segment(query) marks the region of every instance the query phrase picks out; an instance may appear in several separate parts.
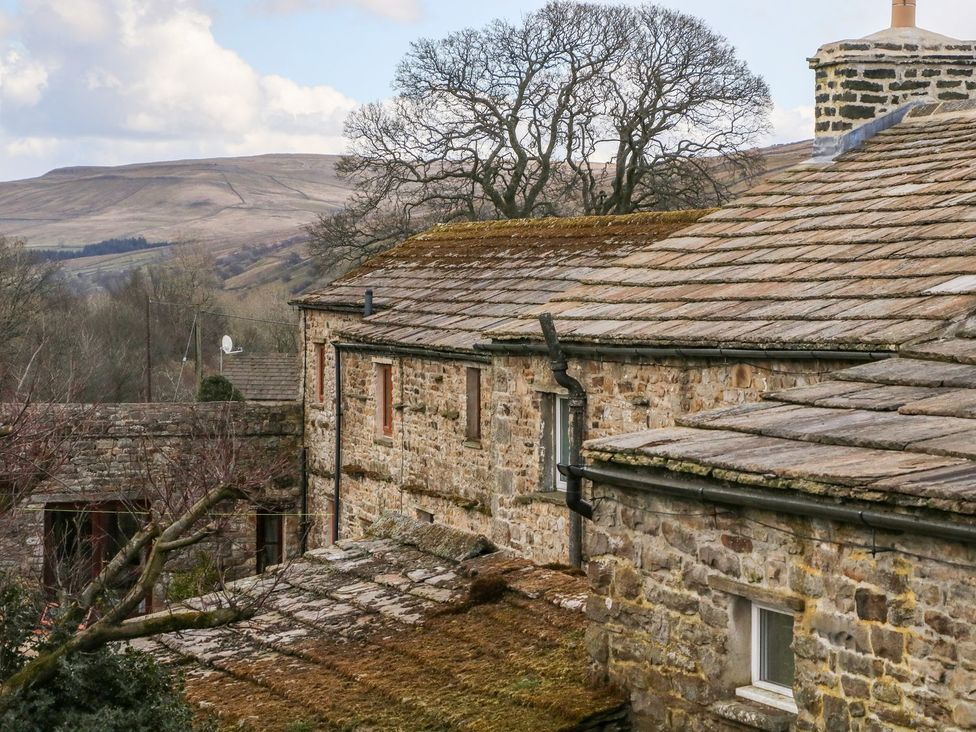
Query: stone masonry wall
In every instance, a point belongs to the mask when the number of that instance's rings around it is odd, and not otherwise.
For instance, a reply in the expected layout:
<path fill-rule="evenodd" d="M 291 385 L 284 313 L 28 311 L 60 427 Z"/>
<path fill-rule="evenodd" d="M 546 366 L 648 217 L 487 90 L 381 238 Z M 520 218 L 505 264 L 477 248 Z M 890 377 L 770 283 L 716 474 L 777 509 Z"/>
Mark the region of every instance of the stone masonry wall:
<path fill-rule="evenodd" d="M 677 416 L 723 406 L 758 401 L 763 392 L 818 382 L 826 372 L 837 368 L 839 364 L 810 361 L 743 363 L 674 360 L 651 362 L 571 361 L 570 373 L 581 381 L 588 394 L 588 417 L 586 440 L 674 425 Z M 540 562 L 565 562 L 568 555 L 568 511 L 559 495 L 555 504 L 543 465 L 542 395 L 565 393 L 554 381 L 546 358 L 503 357 L 494 361 L 491 463 L 494 467 L 493 539 Z M 584 556 L 589 554 L 589 539 L 584 536 Z"/>
<path fill-rule="evenodd" d="M 976 722 L 976 547 L 913 536 L 872 533 L 859 527 L 657 497 L 639 491 L 597 486 L 598 506 L 591 546 L 588 644 L 597 674 L 628 691 L 632 702 L 635 729 L 698 731 L 758 729 L 781 729 L 871 732 L 886 730 L 972 730 Z M 748 607 L 751 601 L 782 606 L 794 614 L 795 698 L 800 713 L 794 718 L 757 705 L 745 716 L 742 705 L 730 704 L 736 688 L 750 683 Z"/>
<path fill-rule="evenodd" d="M 268 453 L 269 457 L 286 456 L 292 468 L 267 495 L 268 503 L 288 514 L 283 521 L 287 553 L 297 553 L 299 544 L 301 408 L 298 404 L 213 403 L 175 404 L 142 404 L 74 405 L 61 408 L 75 412 L 82 427 L 69 444 L 70 459 L 54 479 L 46 482 L 28 500 L 0 518 L 0 571 L 12 571 L 39 578 L 44 564 L 44 510 L 50 504 L 87 503 L 146 497 L 146 462 L 152 462 L 157 475 L 165 463 L 159 459 L 164 453 L 174 460 L 191 448 L 188 442 L 199 439 L 199 430 L 218 424 L 237 439 L 250 443 L 246 448 Z M 225 512 L 238 515 L 227 518 L 219 536 L 200 544 L 168 566 L 169 573 L 186 570 L 201 554 L 218 561 L 230 579 L 253 573 L 255 566 L 256 529 L 253 509 L 242 502 Z"/>
<path fill-rule="evenodd" d="M 839 136 L 902 107 L 914 99 L 950 102 L 976 98 L 976 44 L 969 42 L 933 47 L 909 43 L 884 43 L 865 40 L 831 44 L 822 48 L 809 63 L 816 73 L 816 132 L 818 138 Z"/>
<path fill-rule="evenodd" d="M 544 470 L 544 402 L 547 395 L 565 393 L 553 380 L 546 358 L 496 357 L 491 364 L 343 353 L 344 400 L 341 529 L 343 538 L 355 538 L 385 510 L 394 509 L 416 517 L 418 509 L 432 515 L 437 522 L 481 534 L 540 563 L 565 563 L 568 556 L 569 511 Z M 588 439 L 672 425 L 676 415 L 757 400 L 763 392 L 816 382 L 842 364 L 808 361 L 743 364 L 681 361 L 629 363 L 572 360 L 570 369 L 589 391 Z M 326 348 L 326 398 L 317 403 L 315 344 L 326 343 L 348 318 L 306 310 L 307 352 L 306 385 L 306 442 L 309 458 L 312 513 L 317 514 L 313 545 L 329 543 L 334 466 L 333 348 Z M 395 399 L 393 439 L 376 438 L 375 362 L 392 362 Z M 465 442 L 465 367 L 482 368 L 482 440 L 478 445 Z"/>

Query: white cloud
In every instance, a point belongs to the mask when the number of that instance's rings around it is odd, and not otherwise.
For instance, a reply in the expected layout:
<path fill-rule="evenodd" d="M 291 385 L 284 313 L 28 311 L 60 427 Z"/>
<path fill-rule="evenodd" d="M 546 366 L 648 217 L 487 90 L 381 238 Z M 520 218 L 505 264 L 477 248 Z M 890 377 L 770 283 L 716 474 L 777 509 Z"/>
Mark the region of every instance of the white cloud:
<path fill-rule="evenodd" d="M 234 52 L 219 45 L 211 30 L 211 20 L 194 0 L 25 0 L 14 33 L 0 43 L 0 180 L 45 161 L 78 156 L 70 150 L 82 148 L 88 164 L 106 164 L 180 156 L 210 156 L 283 151 L 332 152 L 342 151 L 341 124 L 355 102 L 329 86 L 303 86 L 283 77 L 259 73 Z"/>
<path fill-rule="evenodd" d="M 269 12 L 281 13 L 300 12 L 318 9 L 333 9 L 344 6 L 358 8 L 398 22 L 414 22 L 420 19 L 422 15 L 422 9 L 420 0 L 259 0 L 259 6 Z"/>
<path fill-rule="evenodd" d="M 775 144 L 795 142 L 814 138 L 815 115 L 814 106 L 804 106 L 789 108 L 776 105 L 771 114 L 771 121 L 774 129 L 768 140 L 768 144 Z"/>

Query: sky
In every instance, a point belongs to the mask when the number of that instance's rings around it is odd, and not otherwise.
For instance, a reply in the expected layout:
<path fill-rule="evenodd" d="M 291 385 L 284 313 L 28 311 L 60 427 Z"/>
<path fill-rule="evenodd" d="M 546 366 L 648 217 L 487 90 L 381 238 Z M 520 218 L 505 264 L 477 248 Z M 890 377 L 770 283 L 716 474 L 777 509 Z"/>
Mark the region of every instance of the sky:
<path fill-rule="evenodd" d="M 238 0 L 0 0 L 0 181 L 32 177 L 58 167 L 77 165 L 111 165 L 162 160 L 285 152 L 332 153 L 343 152 L 342 121 L 357 104 L 389 97 L 393 70 L 413 39 L 443 36 L 465 27 L 478 27 L 497 17 L 514 18 L 543 4 L 544 0 Z M 773 133 L 764 143 L 789 142 L 813 136 L 813 78 L 805 60 L 823 43 L 866 35 L 889 26 L 891 0 L 657 0 L 662 4 L 699 16 L 727 37 L 754 71 L 766 77 L 774 94 Z M 976 4 L 970 0 L 919 0 L 919 25 L 957 38 L 976 38 Z"/>

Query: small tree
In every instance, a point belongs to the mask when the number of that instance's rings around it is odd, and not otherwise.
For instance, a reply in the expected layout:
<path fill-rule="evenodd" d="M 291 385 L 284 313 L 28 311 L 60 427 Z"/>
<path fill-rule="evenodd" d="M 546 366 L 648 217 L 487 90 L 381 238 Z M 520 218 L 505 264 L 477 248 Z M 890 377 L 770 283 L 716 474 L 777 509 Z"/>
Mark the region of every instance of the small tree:
<path fill-rule="evenodd" d="M 726 198 L 730 184 L 756 174 L 762 162 L 746 150 L 768 129 L 769 87 L 739 59 L 728 41 L 695 17 L 649 4 L 633 7 L 555 0 L 517 22 L 496 21 L 479 30 L 463 30 L 438 40 L 417 40 L 396 70 L 392 100 L 363 106 L 348 118 L 345 130 L 353 151 L 338 163 L 339 174 L 355 180 L 355 192 L 348 209 L 321 218 L 307 229 L 313 254 L 330 267 L 355 262 L 437 221 L 538 217 L 568 213 L 611 214 L 712 205 Z"/>
<path fill-rule="evenodd" d="M 206 377 L 202 380 L 198 390 L 197 399 L 198 402 L 219 402 L 244 401 L 244 398 L 240 391 L 223 375 L 211 375 Z"/>
<path fill-rule="evenodd" d="M 294 456 L 282 454 L 275 458 L 238 437 L 234 406 L 228 405 L 207 417 L 199 416 L 188 426 L 194 438 L 181 444 L 180 450 L 147 447 L 143 461 L 142 496 L 130 502 L 130 511 L 143 514 L 144 525 L 84 583 L 65 582 L 61 589 L 55 627 L 49 627 L 37 620 L 21 663 L 10 664 L 0 682 L 0 716 L 22 703 L 24 695 L 56 682 L 76 657 L 98 652 L 114 643 L 180 630 L 215 627 L 252 615 L 262 600 L 224 590 L 189 607 L 177 607 L 145 617 L 135 617 L 146 598 L 152 595 L 170 561 L 220 533 L 235 509 L 260 501 L 263 493 L 283 475 Z M 12 482 L 5 474 L 9 464 L 0 460 L 0 484 Z M 35 478 L 31 483 L 35 490 L 40 481 Z M 53 477 L 45 469 L 44 478 Z"/>
<path fill-rule="evenodd" d="M 192 727 L 192 709 L 184 697 L 182 679 L 173 671 L 161 666 L 151 657 L 143 653 L 102 648 L 90 653 L 80 653 L 62 662 L 59 674 L 51 683 L 23 691 L 0 714 L 0 729 L 46 732 L 143 732 L 184 732 Z M 6 679 L 18 672 L 31 660 L 28 653 L 37 650 L 38 619 L 45 605 L 38 590 L 13 577 L 0 574 L 0 679 Z M 52 643 L 65 629 L 55 626 L 44 629 Z"/>

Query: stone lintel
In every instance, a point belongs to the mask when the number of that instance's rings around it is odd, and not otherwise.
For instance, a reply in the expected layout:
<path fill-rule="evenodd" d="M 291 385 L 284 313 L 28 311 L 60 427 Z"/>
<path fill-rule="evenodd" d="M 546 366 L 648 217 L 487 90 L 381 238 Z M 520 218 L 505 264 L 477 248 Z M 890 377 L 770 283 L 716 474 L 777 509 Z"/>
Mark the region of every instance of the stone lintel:
<path fill-rule="evenodd" d="M 711 589 L 721 592 L 738 596 L 759 604 L 795 613 L 802 613 L 805 609 L 805 601 L 802 597 L 786 592 L 733 581 L 725 577 L 717 575 L 713 575 L 708 577 L 708 585 Z"/>

